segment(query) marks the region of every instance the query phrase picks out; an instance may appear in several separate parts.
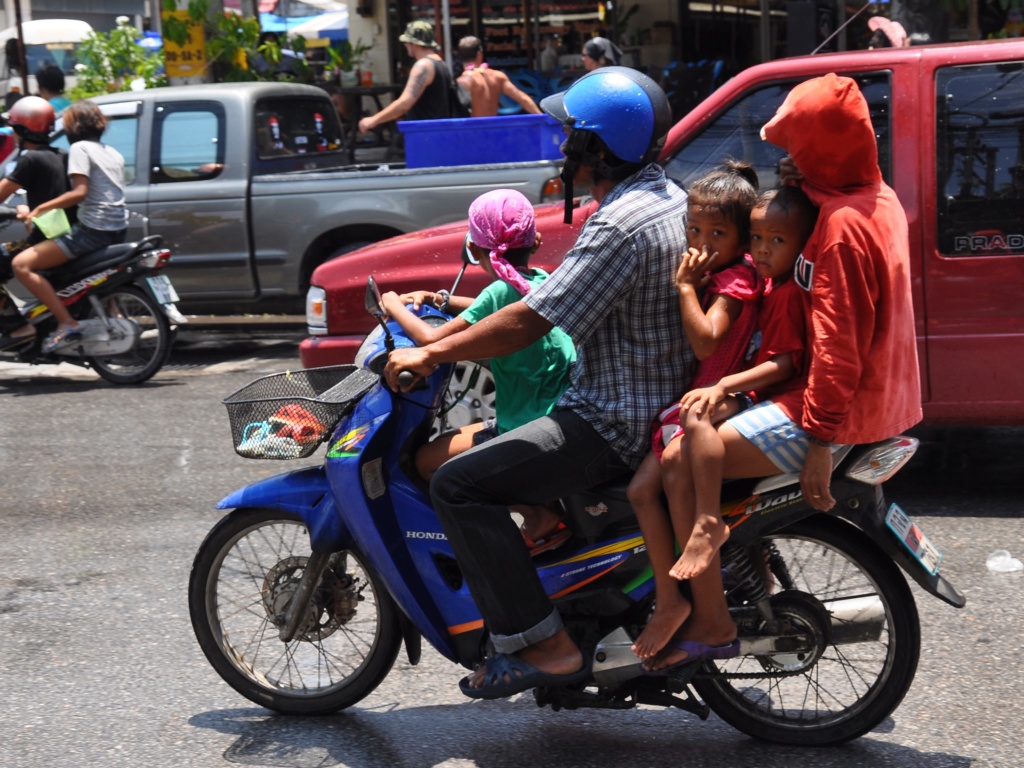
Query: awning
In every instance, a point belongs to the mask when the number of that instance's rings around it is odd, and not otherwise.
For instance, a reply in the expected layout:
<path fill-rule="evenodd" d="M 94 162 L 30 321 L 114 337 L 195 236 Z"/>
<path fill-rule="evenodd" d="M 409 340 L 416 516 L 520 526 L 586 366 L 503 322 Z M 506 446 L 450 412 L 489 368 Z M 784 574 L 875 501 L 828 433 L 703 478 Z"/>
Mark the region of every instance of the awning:
<path fill-rule="evenodd" d="M 271 13 L 275 15 L 309 15 L 316 12 L 313 8 L 320 11 L 334 11 L 347 10 L 347 4 L 338 0 L 258 0 L 258 10 L 260 14 Z M 240 11 L 241 7 L 240 0 L 224 0 L 224 6 L 226 10 Z"/>
<path fill-rule="evenodd" d="M 291 28 L 290 34 L 299 35 L 308 39 L 326 38 L 336 42 L 348 39 L 348 25 L 349 19 L 347 9 L 340 11 L 325 13 L 311 18 Z"/>

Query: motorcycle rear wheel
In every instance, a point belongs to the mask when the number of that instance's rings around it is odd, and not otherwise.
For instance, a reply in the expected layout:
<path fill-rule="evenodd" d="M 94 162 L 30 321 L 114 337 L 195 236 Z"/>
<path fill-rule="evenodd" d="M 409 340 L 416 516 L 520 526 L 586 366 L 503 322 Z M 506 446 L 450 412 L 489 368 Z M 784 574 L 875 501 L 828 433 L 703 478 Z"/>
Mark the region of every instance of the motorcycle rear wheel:
<path fill-rule="evenodd" d="M 912 594 L 900 570 L 875 542 L 853 526 L 822 517 L 799 522 L 765 539 L 778 547 L 793 583 L 787 584 L 774 575 L 783 589 L 806 593 L 825 605 L 841 606 L 844 600 L 879 600 L 883 613 L 878 639 L 839 645 L 824 638 L 821 657 L 810 661 L 794 655 L 792 659 L 747 656 L 709 664 L 705 669 L 727 674 L 749 674 L 747 678 L 730 678 L 714 674 L 693 680 L 695 688 L 712 710 L 737 729 L 753 737 L 780 744 L 811 746 L 835 745 L 852 740 L 874 729 L 899 706 L 913 680 L 919 659 L 921 634 L 918 614 Z M 785 591 L 779 601 L 785 611 Z"/>
<path fill-rule="evenodd" d="M 313 605 L 293 642 L 281 642 L 274 619 L 288 603 L 310 553 L 308 532 L 300 517 L 272 509 L 241 508 L 227 515 L 211 530 L 197 552 L 190 577 L 189 604 L 194 633 L 206 657 L 221 677 L 247 700 L 284 714 L 301 715 L 327 714 L 351 706 L 373 691 L 390 671 L 400 649 L 401 637 L 397 607 L 373 572 L 366 568 L 358 552 L 335 553 L 314 595 Z"/>
<path fill-rule="evenodd" d="M 172 337 L 170 324 L 160 305 L 143 291 L 132 286 L 125 286 L 115 290 L 100 299 L 108 315 L 131 320 L 138 328 L 140 333 L 136 343 L 130 350 L 116 355 L 90 358 L 90 364 L 102 378 L 115 384 L 137 384 L 146 381 L 158 372 L 170 355 Z M 91 308 L 88 317 L 97 317 Z"/>

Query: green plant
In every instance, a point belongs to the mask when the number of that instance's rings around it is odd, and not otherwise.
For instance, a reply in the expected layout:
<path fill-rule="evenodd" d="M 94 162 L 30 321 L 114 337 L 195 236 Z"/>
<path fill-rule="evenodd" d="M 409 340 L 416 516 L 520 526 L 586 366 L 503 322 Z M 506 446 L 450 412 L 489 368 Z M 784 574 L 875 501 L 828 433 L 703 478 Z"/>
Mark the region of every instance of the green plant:
<path fill-rule="evenodd" d="M 151 52 L 135 41 L 142 35 L 135 27 L 129 24 L 127 17 L 118 17 L 118 27 L 107 33 L 93 33 L 82 44 L 79 55 L 79 63 L 76 67 L 76 85 L 69 90 L 68 97 L 77 100 L 97 95 L 129 90 L 141 83 L 147 88 L 167 85 L 166 77 L 160 73 L 164 64 L 162 52 Z"/>
<path fill-rule="evenodd" d="M 283 42 L 270 38 L 260 41 L 261 33 L 258 19 L 248 18 L 228 12 L 210 17 L 208 0 L 190 0 L 186 9 L 187 20 L 171 16 L 164 20 L 163 31 L 164 38 L 183 46 L 188 38 L 190 24 L 201 24 L 205 33 L 208 70 L 212 80 L 219 82 L 231 82 L 261 80 L 310 81 L 313 73 L 302 55 L 306 51 L 305 39 L 300 36 L 286 37 Z M 282 71 L 279 67 L 284 57 L 282 51 L 285 47 L 298 54 L 288 68 Z M 164 9 L 169 12 L 177 9 L 176 0 L 163 0 Z"/>
<path fill-rule="evenodd" d="M 349 72 L 354 70 L 362 57 L 371 49 L 372 45 L 365 44 L 360 37 L 354 45 L 347 39 L 342 41 L 338 48 L 329 48 L 328 52 L 331 70 Z"/>

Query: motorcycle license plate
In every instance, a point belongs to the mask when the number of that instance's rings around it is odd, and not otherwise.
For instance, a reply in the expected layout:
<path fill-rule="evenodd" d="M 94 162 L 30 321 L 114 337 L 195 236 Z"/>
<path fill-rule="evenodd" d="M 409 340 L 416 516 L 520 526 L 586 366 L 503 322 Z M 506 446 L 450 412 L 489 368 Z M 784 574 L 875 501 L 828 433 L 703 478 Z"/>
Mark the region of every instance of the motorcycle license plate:
<path fill-rule="evenodd" d="M 161 304 L 177 303 L 180 300 L 169 278 L 164 275 L 159 275 L 146 278 L 149 285 L 155 296 Z"/>
<path fill-rule="evenodd" d="M 886 524 L 930 575 L 937 575 L 942 558 L 942 554 L 930 541 L 921 530 L 897 504 L 892 503 L 886 516 Z"/>

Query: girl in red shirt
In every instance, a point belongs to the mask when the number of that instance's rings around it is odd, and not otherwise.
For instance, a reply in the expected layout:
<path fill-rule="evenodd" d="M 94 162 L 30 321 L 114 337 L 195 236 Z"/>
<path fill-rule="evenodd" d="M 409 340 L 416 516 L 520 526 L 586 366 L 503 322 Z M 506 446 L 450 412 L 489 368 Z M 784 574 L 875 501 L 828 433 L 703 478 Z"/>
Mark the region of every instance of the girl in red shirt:
<path fill-rule="evenodd" d="M 687 249 L 676 276 L 684 332 L 700 364 L 690 387 L 706 386 L 748 366 L 750 342 L 757 325 L 758 310 L 765 283 L 746 253 L 750 238 L 750 215 L 757 197 L 757 174 L 750 165 L 732 161 L 695 181 L 688 190 Z M 640 523 L 654 570 L 657 595 L 654 614 L 634 648 L 643 659 L 657 651 L 679 626 L 689 611 L 668 571 L 676 552 L 670 515 L 661 502 L 665 487 L 663 458 L 678 451 L 682 434 L 691 426 L 678 401 L 664 410 L 653 425 L 652 450 L 640 465 L 629 486 L 629 498 Z M 731 415 L 723 411 L 716 421 Z M 686 545 L 687 538 L 678 538 L 679 544 Z"/>
<path fill-rule="evenodd" d="M 644 518 L 640 518 L 657 584 L 660 570 L 674 580 L 688 580 L 706 570 L 729 535 L 719 513 L 725 447 L 715 426 L 757 401 L 806 386 L 805 297 L 792 278 L 795 263 L 814 226 L 817 212 L 806 196 L 793 186 L 766 191 L 757 201 L 750 214 L 750 249 L 754 268 L 767 282 L 759 323 L 761 339 L 752 368 L 724 376 L 688 392 L 679 401 L 686 425 L 684 441 L 670 443 L 661 459 L 661 475 L 668 498 L 674 537 L 683 553 L 672 566 L 673 552 L 665 556 L 665 545 L 650 545 L 658 532 L 646 530 Z M 673 580 L 657 595 L 654 615 L 632 648 L 652 671 L 697 658 L 727 658 L 739 653 L 736 641 L 712 647 L 689 639 L 669 644 L 690 613 L 690 603 L 680 595 L 677 584 Z"/>

